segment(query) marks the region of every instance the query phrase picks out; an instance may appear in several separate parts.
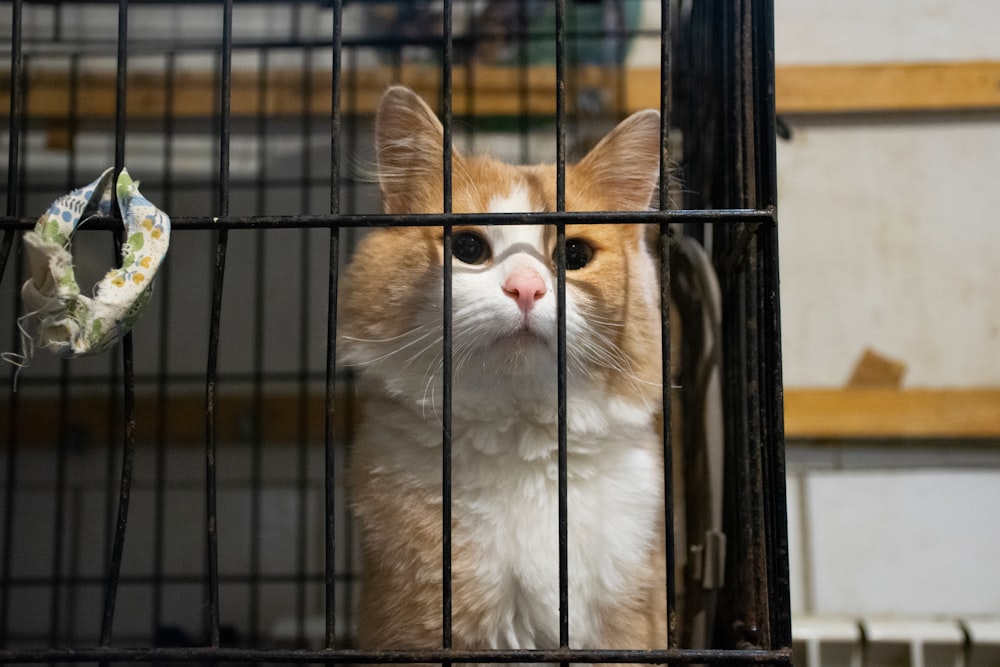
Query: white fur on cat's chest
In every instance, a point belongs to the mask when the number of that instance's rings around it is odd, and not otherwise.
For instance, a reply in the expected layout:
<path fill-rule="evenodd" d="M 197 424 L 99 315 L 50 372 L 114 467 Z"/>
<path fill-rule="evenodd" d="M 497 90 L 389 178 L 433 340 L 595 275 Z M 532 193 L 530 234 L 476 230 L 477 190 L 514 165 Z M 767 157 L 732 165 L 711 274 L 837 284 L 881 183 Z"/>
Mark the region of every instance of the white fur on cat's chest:
<path fill-rule="evenodd" d="M 480 422 L 473 427 L 456 421 L 452 471 L 453 548 L 475 558 L 473 589 L 485 611 L 473 642 L 492 648 L 553 648 L 559 645 L 558 491 L 554 425 L 504 421 L 491 426 Z M 650 551 L 656 548 L 663 493 L 661 467 L 649 425 L 621 424 L 612 436 L 602 432 L 591 439 L 571 437 L 568 460 L 569 592 L 570 643 L 574 647 L 592 647 L 593 638 L 600 635 L 600 608 L 623 596 L 639 570 L 648 566 Z M 414 440 L 382 439 L 379 458 L 384 465 L 401 469 L 438 489 L 441 460 L 427 449 L 440 438 L 440 430 L 425 422 L 413 432 Z M 501 431 L 508 446 L 498 450 L 492 441 L 476 442 L 476 434 Z"/>
<path fill-rule="evenodd" d="M 543 481 L 538 480 L 538 468 L 547 465 L 538 460 L 520 470 L 508 468 L 509 463 L 497 465 L 494 491 L 467 489 L 462 482 L 455 488 L 453 515 L 462 528 L 455 541 L 466 537 L 484 555 L 483 578 L 493 583 L 493 621 L 485 625 L 497 634 L 486 638 L 497 648 L 545 648 L 558 646 L 558 583 L 559 579 L 557 482 L 548 470 Z M 605 604 L 623 594 L 632 571 L 645 565 L 656 535 L 659 476 L 649 453 L 633 449 L 613 457 L 596 456 L 586 463 L 570 456 L 570 470 L 581 464 L 589 468 L 589 479 L 582 480 L 571 474 L 568 492 L 569 560 L 569 614 L 571 646 L 581 647 L 600 634 L 598 603 Z M 517 489 L 534 483 L 543 488 Z"/>

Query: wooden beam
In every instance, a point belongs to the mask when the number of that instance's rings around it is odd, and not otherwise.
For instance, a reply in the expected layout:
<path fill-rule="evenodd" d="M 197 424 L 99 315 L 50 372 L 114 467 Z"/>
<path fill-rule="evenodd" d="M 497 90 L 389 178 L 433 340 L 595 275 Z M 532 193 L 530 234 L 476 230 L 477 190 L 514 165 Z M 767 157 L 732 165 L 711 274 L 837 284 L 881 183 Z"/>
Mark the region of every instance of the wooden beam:
<path fill-rule="evenodd" d="M 255 437 L 254 428 L 260 428 L 260 440 L 271 445 L 296 443 L 302 440 L 314 443 L 323 441 L 325 430 L 325 397 L 321 394 L 310 394 L 302 398 L 293 393 L 265 394 L 259 413 L 250 393 L 225 393 L 217 397 L 215 405 L 217 441 L 221 444 L 250 444 Z M 31 446 L 54 446 L 63 431 L 78 447 L 105 445 L 109 436 L 117 443 L 122 437 L 120 405 L 113 407 L 107 394 L 80 394 L 70 397 L 65 414 L 60 414 L 58 400 L 48 397 L 24 397 L 17 402 L 19 423 L 18 443 Z M 156 396 L 142 395 L 136 397 L 136 441 L 141 445 L 153 444 L 160 436 L 169 446 L 199 446 L 205 442 L 205 396 L 198 394 L 169 395 L 162 407 L 168 417 L 160 434 L 157 430 L 161 406 Z M 337 395 L 335 425 L 337 442 L 344 442 L 348 434 L 349 413 L 358 407 L 341 391 Z M 9 424 L 9 402 L 0 402 L 0 423 Z"/>
<path fill-rule="evenodd" d="M 551 115 L 555 113 L 555 67 L 538 65 L 521 72 L 517 68 L 477 66 L 473 69 L 457 66 L 453 73 L 453 111 L 460 115 Z M 329 71 L 304 72 L 298 69 L 274 69 L 263 74 L 252 71 L 234 71 L 232 75 L 231 113 L 235 116 L 296 116 L 304 114 L 330 114 L 332 77 Z M 209 70 L 179 71 L 172 82 L 173 105 L 167 110 L 168 83 L 163 74 L 144 71 L 128 75 L 127 112 L 130 118 L 159 119 L 168 114 L 176 118 L 206 118 L 218 113 L 217 76 Z M 350 74 L 353 80 L 342 92 L 342 109 L 350 113 L 373 114 L 385 89 L 393 83 L 407 84 L 434 106 L 440 94 L 440 70 L 435 67 L 412 65 L 395 70 L 387 67 L 367 69 Z M 35 70 L 28 79 L 25 109 L 29 117 L 69 119 L 72 83 L 66 70 Z M 112 72 L 83 72 L 77 78 L 75 116 L 80 119 L 113 118 L 115 110 L 116 75 Z M 609 102 L 618 84 L 616 70 L 597 66 L 585 66 L 573 71 L 574 85 L 604 93 Z M 0 116 L 9 111 L 9 73 L 0 73 Z M 568 98 L 569 109 L 575 101 Z"/>
<path fill-rule="evenodd" d="M 928 390 L 858 389 L 785 389 L 785 431 L 787 438 L 848 440 L 869 438 L 912 439 L 956 438 L 1000 439 L 1000 389 Z M 262 441 L 272 444 L 296 442 L 302 437 L 311 442 L 322 441 L 324 429 L 324 396 L 312 393 L 302 401 L 296 394 L 266 394 L 258 420 L 250 394 L 221 394 L 216 405 L 217 438 L 222 443 L 247 443 L 252 441 L 254 424 L 260 424 Z M 166 404 L 167 422 L 163 436 L 170 445 L 199 446 L 205 441 L 203 395 L 171 395 Z M 63 426 L 77 439 L 102 443 L 109 433 L 108 425 L 113 413 L 106 395 L 84 395 L 71 399 Z M 51 398 L 23 398 L 18 402 L 21 427 L 20 440 L 25 445 L 50 446 L 56 443 L 60 429 L 57 401 Z M 138 442 L 155 442 L 159 405 L 154 396 L 139 396 L 136 401 Z M 347 400 L 345 391 L 338 392 L 336 428 L 338 441 L 346 441 L 352 412 L 360 406 Z M 0 403 L 0 423 L 8 423 L 8 403 Z M 113 425 L 113 437 L 120 437 L 120 424 Z"/>
<path fill-rule="evenodd" d="M 776 68 L 776 96 L 778 111 L 782 113 L 840 113 L 906 111 L 1000 110 L 1000 62 L 992 61 L 970 62 L 900 63 L 844 65 L 785 65 Z"/>
<path fill-rule="evenodd" d="M 841 65 L 783 65 L 776 68 L 776 100 L 779 113 L 845 113 L 903 111 L 1000 110 L 1000 61 L 974 62 Z M 473 70 L 458 65 L 453 74 L 454 112 L 461 115 L 550 115 L 555 113 L 555 68 L 537 65 L 522 72 L 515 68 L 478 65 Z M 305 113 L 321 115 L 330 114 L 330 71 L 305 72 L 295 69 L 274 69 L 263 74 L 247 70 L 233 72 L 232 113 L 236 116 L 296 116 Z M 176 118 L 208 118 L 217 112 L 217 77 L 213 71 L 180 71 L 175 75 L 172 108 L 166 109 L 167 83 L 162 73 L 144 71 L 129 74 L 127 105 L 130 118 L 158 119 L 169 113 Z M 411 65 L 399 69 L 373 68 L 350 73 L 353 82 L 343 90 L 343 110 L 363 114 L 373 113 L 384 89 L 393 82 L 407 84 L 432 103 L 439 96 L 440 72 L 435 66 Z M 659 106 L 659 70 L 652 67 L 627 69 L 623 83 L 616 69 L 588 65 L 572 71 L 574 87 L 592 90 L 611 105 L 620 87 L 625 91 L 624 110 L 628 112 Z M 69 119 L 71 82 L 67 71 L 38 69 L 29 73 L 25 108 L 30 117 Z M 115 74 L 111 72 L 82 72 L 76 81 L 77 119 L 113 118 L 115 103 Z M 9 73 L 0 73 L 0 116 L 9 112 Z M 566 99 L 571 109 L 575 99 Z"/>
<path fill-rule="evenodd" d="M 1000 438 L 1000 389 L 969 389 L 947 390 L 914 389 L 906 390 L 883 389 L 786 389 L 784 393 L 785 409 L 785 433 L 788 438 L 830 438 L 841 439 L 864 438 Z"/>

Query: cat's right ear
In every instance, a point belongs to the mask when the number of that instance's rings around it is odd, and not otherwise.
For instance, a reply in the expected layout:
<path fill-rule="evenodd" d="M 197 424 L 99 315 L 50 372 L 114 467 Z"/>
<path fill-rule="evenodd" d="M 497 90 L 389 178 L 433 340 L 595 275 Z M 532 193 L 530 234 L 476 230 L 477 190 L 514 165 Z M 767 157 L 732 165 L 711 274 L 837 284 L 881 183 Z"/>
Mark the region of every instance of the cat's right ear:
<path fill-rule="evenodd" d="M 379 185 L 382 193 L 386 213 L 420 213 L 442 211 L 443 127 L 430 107 L 413 91 L 403 86 L 392 86 L 384 95 L 377 111 L 375 127 L 375 143 Z"/>

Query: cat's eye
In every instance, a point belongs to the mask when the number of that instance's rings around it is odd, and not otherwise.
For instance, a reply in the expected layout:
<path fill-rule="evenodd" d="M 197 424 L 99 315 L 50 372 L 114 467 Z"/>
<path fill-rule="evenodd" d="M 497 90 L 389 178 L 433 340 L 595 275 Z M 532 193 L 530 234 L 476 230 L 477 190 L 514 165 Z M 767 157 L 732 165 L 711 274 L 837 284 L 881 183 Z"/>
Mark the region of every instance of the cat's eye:
<path fill-rule="evenodd" d="M 486 261 L 490 258 L 490 248 L 487 242 L 480 235 L 473 232 L 465 231 L 455 233 L 452 239 L 452 255 L 463 263 L 470 264 L 480 264 Z"/>
<path fill-rule="evenodd" d="M 594 251 L 592 246 L 582 239 L 573 238 L 566 241 L 566 270 L 577 270 L 582 268 L 588 264 L 593 257 Z"/>

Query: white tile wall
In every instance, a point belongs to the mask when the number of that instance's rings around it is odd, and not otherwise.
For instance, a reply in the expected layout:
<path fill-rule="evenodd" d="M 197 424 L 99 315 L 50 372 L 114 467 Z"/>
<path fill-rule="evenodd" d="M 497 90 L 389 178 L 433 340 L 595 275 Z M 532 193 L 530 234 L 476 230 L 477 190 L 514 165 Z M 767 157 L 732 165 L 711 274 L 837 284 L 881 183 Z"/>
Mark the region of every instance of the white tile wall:
<path fill-rule="evenodd" d="M 918 448 L 922 456 L 913 456 L 914 449 L 857 445 L 834 448 L 790 447 L 788 488 L 793 612 L 800 614 L 867 616 L 896 615 L 940 615 L 964 617 L 1000 614 L 1000 578 L 995 575 L 1000 558 L 1000 453 L 993 447 Z"/>

